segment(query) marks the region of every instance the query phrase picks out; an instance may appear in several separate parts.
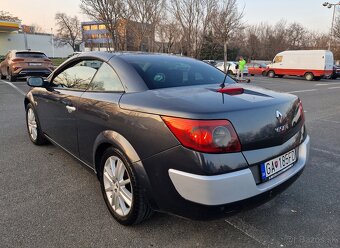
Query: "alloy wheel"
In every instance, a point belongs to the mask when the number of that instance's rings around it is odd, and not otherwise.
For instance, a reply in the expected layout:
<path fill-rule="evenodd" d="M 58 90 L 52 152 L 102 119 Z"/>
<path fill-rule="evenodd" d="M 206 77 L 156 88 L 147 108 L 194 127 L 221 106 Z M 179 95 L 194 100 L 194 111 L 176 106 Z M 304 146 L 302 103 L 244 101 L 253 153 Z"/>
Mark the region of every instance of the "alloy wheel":
<path fill-rule="evenodd" d="M 27 112 L 27 122 L 28 124 L 29 134 L 34 141 L 38 140 L 37 139 L 38 130 L 37 128 L 37 124 L 34 112 L 32 109 L 33 108 L 29 108 Z"/>
<path fill-rule="evenodd" d="M 131 209 L 133 202 L 133 193 L 131 181 L 130 176 L 123 162 L 119 157 L 115 156 L 110 156 L 106 161 L 104 166 L 103 177 L 104 186 L 106 195 L 111 207 L 116 214 L 123 217 L 128 215 Z"/>

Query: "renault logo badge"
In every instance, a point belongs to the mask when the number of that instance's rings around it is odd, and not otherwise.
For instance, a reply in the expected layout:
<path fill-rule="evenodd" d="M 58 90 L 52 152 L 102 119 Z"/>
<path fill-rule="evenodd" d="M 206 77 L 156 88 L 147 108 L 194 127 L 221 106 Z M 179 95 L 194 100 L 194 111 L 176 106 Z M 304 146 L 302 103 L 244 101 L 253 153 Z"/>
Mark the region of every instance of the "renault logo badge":
<path fill-rule="evenodd" d="M 281 113 L 281 111 L 280 113 L 277 109 L 276 114 L 276 118 L 278 119 L 279 123 L 282 123 L 283 119 L 283 117 Z"/>

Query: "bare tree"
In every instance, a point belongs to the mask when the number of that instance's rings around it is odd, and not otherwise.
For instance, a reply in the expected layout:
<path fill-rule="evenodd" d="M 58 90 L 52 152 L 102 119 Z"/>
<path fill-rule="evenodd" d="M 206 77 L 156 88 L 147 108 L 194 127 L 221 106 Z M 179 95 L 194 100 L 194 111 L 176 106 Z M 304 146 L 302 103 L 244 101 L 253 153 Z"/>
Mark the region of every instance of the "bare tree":
<path fill-rule="evenodd" d="M 174 17 L 179 23 L 182 30 L 182 35 L 184 51 L 186 55 L 195 57 L 199 57 L 199 54 L 203 39 L 205 33 L 210 22 L 214 11 L 217 5 L 217 0 L 203 0 L 199 1 L 195 0 L 171 0 L 169 8 Z"/>
<path fill-rule="evenodd" d="M 307 32 L 306 30 L 301 24 L 294 22 L 288 26 L 286 33 L 287 35 L 287 41 L 290 49 L 295 49 L 302 48 L 304 45 Z"/>
<path fill-rule="evenodd" d="M 44 31 L 44 29 L 39 25 L 35 23 L 31 24 L 30 27 L 32 27 L 34 33 L 43 33 Z"/>
<path fill-rule="evenodd" d="M 234 32 L 238 32 L 242 30 L 244 26 L 242 22 L 243 14 L 243 10 L 241 13 L 238 9 L 237 4 L 237 0 L 224 0 L 220 8 L 216 9 L 213 15 L 212 25 L 213 27 L 214 33 L 217 39 L 221 41 L 224 45 L 224 71 L 227 72 L 226 64 L 228 57 L 228 43 L 231 36 Z"/>
<path fill-rule="evenodd" d="M 80 9 L 81 7 L 82 12 L 91 18 L 95 20 L 104 24 L 109 32 L 110 36 L 112 40 L 113 49 L 116 50 L 120 47 L 120 48 L 124 47 L 123 41 L 120 38 L 118 34 L 120 30 L 119 31 L 119 26 L 123 23 L 121 22 L 127 15 L 127 9 L 124 0 L 81 0 Z"/>
<path fill-rule="evenodd" d="M 137 46 L 142 51 L 142 44 L 143 40 L 147 39 L 148 49 L 150 52 L 154 39 L 156 25 L 158 25 L 165 6 L 165 0 L 127 0 L 128 8 L 129 6 L 130 16 L 131 20 L 136 22 L 129 26 L 133 29 L 133 32 Z"/>
<path fill-rule="evenodd" d="M 17 17 L 14 16 L 8 12 L 4 11 L 0 11 L 0 20 L 15 22 L 20 22 L 21 20 Z"/>
<path fill-rule="evenodd" d="M 163 19 L 157 26 L 157 30 L 156 28 L 158 39 L 159 39 L 161 43 L 161 47 L 159 47 L 158 51 L 169 53 L 176 53 L 181 52 L 180 49 L 179 45 L 181 41 L 181 32 L 179 24 L 175 19 L 171 21 L 167 19 Z"/>
<path fill-rule="evenodd" d="M 72 17 L 67 15 L 64 13 L 57 13 L 55 17 L 56 23 L 58 27 L 56 37 L 56 42 L 58 46 L 70 45 L 72 47 L 73 51 L 76 51 L 78 46 L 82 43 L 82 39 L 81 28 L 80 22 L 77 16 Z"/>
<path fill-rule="evenodd" d="M 244 51 L 248 58 L 252 59 L 259 58 L 261 55 L 261 50 L 262 50 L 260 37 L 259 35 L 260 31 L 257 25 L 253 26 L 249 26 L 245 31 L 245 42 Z"/>

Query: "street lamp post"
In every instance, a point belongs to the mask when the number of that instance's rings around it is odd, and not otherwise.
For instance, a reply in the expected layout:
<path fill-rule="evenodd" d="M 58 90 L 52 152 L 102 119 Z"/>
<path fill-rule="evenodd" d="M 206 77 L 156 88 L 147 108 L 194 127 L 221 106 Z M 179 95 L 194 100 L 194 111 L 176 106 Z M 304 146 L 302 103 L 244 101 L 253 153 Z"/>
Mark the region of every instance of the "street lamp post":
<path fill-rule="evenodd" d="M 338 3 L 334 3 L 324 2 L 323 5 L 325 7 L 329 8 L 329 9 L 333 7 L 333 14 L 332 18 L 331 31 L 329 40 L 328 49 L 329 51 L 331 47 L 331 43 L 333 36 L 333 30 L 335 15 L 335 7 L 340 5 L 340 0 Z"/>

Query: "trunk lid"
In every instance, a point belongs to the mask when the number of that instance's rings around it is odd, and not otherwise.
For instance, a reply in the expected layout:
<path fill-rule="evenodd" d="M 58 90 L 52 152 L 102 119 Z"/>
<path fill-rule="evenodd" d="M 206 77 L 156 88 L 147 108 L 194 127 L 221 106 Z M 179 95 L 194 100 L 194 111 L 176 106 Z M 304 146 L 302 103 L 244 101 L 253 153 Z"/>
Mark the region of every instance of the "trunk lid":
<path fill-rule="evenodd" d="M 232 123 L 239 137 L 242 146 L 242 150 L 250 150 L 274 146 L 282 144 L 299 131 L 303 123 L 301 115 L 299 111 L 299 99 L 293 95 L 271 91 L 266 89 L 245 85 L 243 94 L 231 95 L 215 92 L 220 87 L 209 85 L 199 86 L 182 87 L 152 90 L 136 93 L 124 94 L 120 101 L 120 107 L 124 109 L 160 115 L 186 118 L 191 119 L 227 119 Z M 239 84 L 235 85 L 228 85 L 225 87 L 239 87 Z"/>

